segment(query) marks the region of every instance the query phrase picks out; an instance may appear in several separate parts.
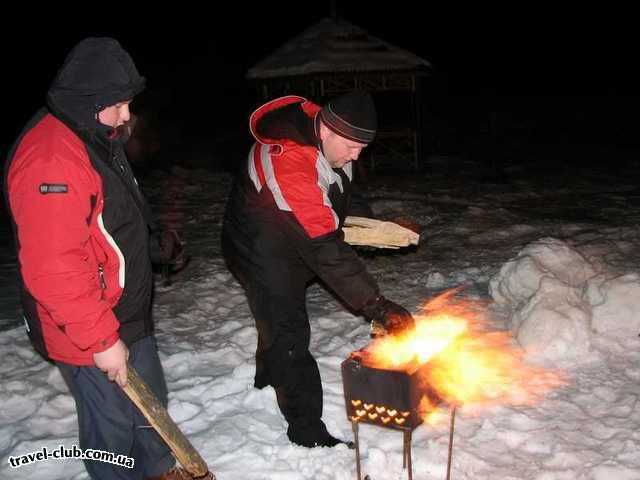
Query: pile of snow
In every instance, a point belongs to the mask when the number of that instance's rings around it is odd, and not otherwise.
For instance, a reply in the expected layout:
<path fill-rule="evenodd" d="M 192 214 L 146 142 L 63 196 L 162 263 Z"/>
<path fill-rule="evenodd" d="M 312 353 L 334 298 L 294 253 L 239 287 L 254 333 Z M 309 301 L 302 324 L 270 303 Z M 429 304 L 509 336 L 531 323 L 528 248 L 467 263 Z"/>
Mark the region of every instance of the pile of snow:
<path fill-rule="evenodd" d="M 619 336 L 637 335 L 640 331 L 640 276 L 636 273 L 632 273 L 609 279 L 602 275 L 593 278 L 588 284 L 585 295 L 592 307 L 592 329 L 597 333 L 602 333 Z"/>
<path fill-rule="evenodd" d="M 529 244 L 519 252 L 517 256 L 504 264 L 498 273 L 490 280 L 489 291 L 495 303 L 507 309 L 511 328 L 521 345 L 529 352 L 540 358 L 552 360 L 578 360 L 585 357 L 590 351 L 594 333 L 617 337 L 636 336 L 640 331 L 640 275 L 633 273 L 621 275 L 601 264 L 590 261 L 577 249 L 565 242 L 554 238 L 543 238 Z"/>

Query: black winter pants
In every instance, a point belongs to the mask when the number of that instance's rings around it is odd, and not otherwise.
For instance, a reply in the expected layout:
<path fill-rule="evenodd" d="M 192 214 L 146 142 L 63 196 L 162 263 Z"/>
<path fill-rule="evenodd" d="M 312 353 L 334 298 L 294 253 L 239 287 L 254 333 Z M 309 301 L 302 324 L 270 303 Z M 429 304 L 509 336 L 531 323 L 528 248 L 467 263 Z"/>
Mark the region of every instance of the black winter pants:
<path fill-rule="evenodd" d="M 250 268 L 239 261 L 233 242 L 224 242 L 223 247 L 227 265 L 245 289 L 258 332 L 258 342 L 256 354 L 256 364 L 255 387 L 262 388 L 271 384 L 276 392 L 279 407 L 289 425 L 290 439 L 294 430 L 313 437 L 317 432 L 324 432 L 324 425 L 321 420 L 323 407 L 321 379 L 316 361 L 309 351 L 310 329 L 306 306 L 306 287 L 315 275 L 300 259 L 292 256 L 271 257 L 267 264 L 260 262 L 253 263 Z"/>
<path fill-rule="evenodd" d="M 77 366 L 56 362 L 75 400 L 78 416 L 80 448 L 101 450 L 135 458 L 134 468 L 131 469 L 105 462 L 86 460 L 85 467 L 91 478 L 98 480 L 141 480 L 147 477 L 162 475 L 176 463 L 169 449 L 148 422 L 115 382 L 109 381 L 106 374 L 93 366 Z M 129 364 L 132 365 L 165 407 L 167 406 L 167 389 L 154 338 L 150 336 L 142 339 L 129 346 Z"/>

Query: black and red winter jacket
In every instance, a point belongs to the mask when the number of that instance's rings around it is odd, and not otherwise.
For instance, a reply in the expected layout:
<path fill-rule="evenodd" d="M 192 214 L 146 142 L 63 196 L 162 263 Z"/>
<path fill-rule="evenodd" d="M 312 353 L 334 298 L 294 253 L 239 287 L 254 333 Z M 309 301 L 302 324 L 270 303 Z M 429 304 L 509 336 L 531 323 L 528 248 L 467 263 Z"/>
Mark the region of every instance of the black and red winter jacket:
<path fill-rule="evenodd" d="M 140 77 L 128 55 L 113 39 L 89 39 L 72 51 L 48 92 L 48 108 L 38 113 L 27 126 L 9 156 L 6 167 L 5 190 L 14 222 L 23 292 L 23 306 L 28 331 L 35 348 L 47 358 L 75 365 L 93 365 L 93 353 L 106 350 L 120 338 L 128 344 L 150 334 L 153 328 L 150 313 L 152 275 L 149 251 L 149 211 L 125 156 L 122 142 L 114 130 L 98 123 L 96 113 L 106 106 L 130 99 L 144 87 L 144 79 Z"/>
<path fill-rule="evenodd" d="M 321 107 L 301 97 L 289 96 L 274 100 L 260 107 L 250 118 L 251 131 L 256 140 L 242 169 L 234 184 L 226 209 L 223 230 L 223 247 L 228 265 L 234 273 L 243 272 L 251 277 L 248 281 L 258 288 L 286 292 L 288 283 L 305 282 L 306 278 L 280 278 L 282 285 L 273 285 L 269 272 L 294 270 L 286 267 L 287 262 L 302 260 L 306 266 L 356 312 L 378 295 L 378 286 L 352 248 L 344 242 L 341 228 L 351 204 L 352 182 L 352 163 L 342 168 L 332 168 L 322 153 L 317 131 L 317 115 Z"/>

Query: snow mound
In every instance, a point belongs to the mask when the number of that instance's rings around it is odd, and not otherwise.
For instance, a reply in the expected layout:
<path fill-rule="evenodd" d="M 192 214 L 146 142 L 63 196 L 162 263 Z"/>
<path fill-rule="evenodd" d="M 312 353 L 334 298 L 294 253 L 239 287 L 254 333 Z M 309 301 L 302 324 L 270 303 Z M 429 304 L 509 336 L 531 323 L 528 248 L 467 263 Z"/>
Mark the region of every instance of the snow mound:
<path fill-rule="evenodd" d="M 593 334 L 621 337 L 636 336 L 640 331 L 640 275 L 635 273 L 620 275 L 592 263 L 578 250 L 564 241 L 552 238 L 542 238 L 525 246 L 515 258 L 505 263 L 490 282 L 489 291 L 495 303 L 507 311 L 514 336 L 528 352 L 548 360 L 575 360 L 585 357 L 590 350 Z"/>
<path fill-rule="evenodd" d="M 518 341 L 527 351 L 553 359 L 559 359 L 563 358 L 576 359 L 584 356 L 589 352 L 591 341 L 590 322 L 591 318 L 590 305 L 582 299 L 579 290 L 566 284 L 559 279 L 548 276 L 543 276 L 540 281 L 538 290 L 521 309 L 515 311 L 513 324 L 515 328 L 514 333 Z"/>
<path fill-rule="evenodd" d="M 596 275 L 592 266 L 581 254 L 566 243 L 560 240 L 552 238 L 543 238 L 529 244 L 513 259 L 505 263 L 497 276 L 490 281 L 490 292 L 495 302 L 503 304 L 507 303 L 517 306 L 529 300 L 540 288 L 540 280 L 546 276 L 557 279 L 572 287 L 582 287 L 586 281 Z"/>
<path fill-rule="evenodd" d="M 607 279 L 605 275 L 600 275 L 588 282 L 585 295 L 592 307 L 592 326 L 593 332 L 625 337 L 638 334 L 640 330 L 640 274 L 633 273 Z"/>

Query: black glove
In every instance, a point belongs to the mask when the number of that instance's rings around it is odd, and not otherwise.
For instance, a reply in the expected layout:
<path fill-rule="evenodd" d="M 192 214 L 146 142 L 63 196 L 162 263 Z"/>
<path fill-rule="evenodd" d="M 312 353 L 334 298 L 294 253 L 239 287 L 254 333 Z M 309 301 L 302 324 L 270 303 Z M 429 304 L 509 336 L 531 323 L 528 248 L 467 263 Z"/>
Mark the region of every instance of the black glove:
<path fill-rule="evenodd" d="M 407 330 L 411 330 L 415 328 L 415 321 L 412 315 L 403 307 L 381 296 L 379 296 L 369 302 L 363 307 L 362 311 L 364 315 L 369 321 L 377 323 L 383 326 L 386 332 L 393 335 Z"/>
<path fill-rule="evenodd" d="M 183 244 L 178 234 L 175 230 L 164 230 L 159 238 L 160 252 L 161 250 L 160 259 L 162 264 L 171 265 L 173 270 L 179 270 L 186 264 L 186 257 Z"/>

